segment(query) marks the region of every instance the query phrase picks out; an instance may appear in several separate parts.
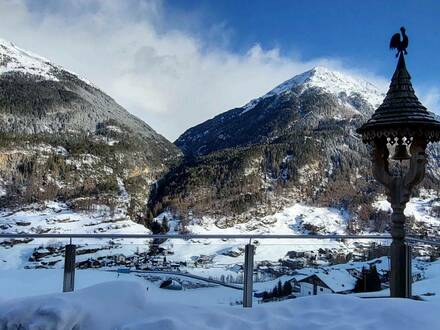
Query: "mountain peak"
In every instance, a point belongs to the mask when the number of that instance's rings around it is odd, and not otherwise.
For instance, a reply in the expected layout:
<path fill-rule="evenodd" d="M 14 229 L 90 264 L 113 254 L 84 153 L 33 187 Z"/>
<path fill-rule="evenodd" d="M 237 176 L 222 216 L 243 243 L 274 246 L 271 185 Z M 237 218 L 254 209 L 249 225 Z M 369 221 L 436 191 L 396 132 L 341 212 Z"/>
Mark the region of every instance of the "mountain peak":
<path fill-rule="evenodd" d="M 359 95 L 374 108 L 378 107 L 384 99 L 385 95 L 379 88 L 372 83 L 362 79 L 352 76 L 348 74 L 333 70 L 323 66 L 316 66 L 306 72 L 299 74 L 277 86 L 262 97 L 252 100 L 243 107 L 245 112 L 251 110 L 262 99 L 291 92 L 294 87 L 299 87 L 301 93 L 311 88 L 317 88 L 321 89 L 325 92 L 338 96 L 346 96 Z"/>
<path fill-rule="evenodd" d="M 46 59 L 30 52 L 21 49 L 11 42 L 0 38 L 0 75 L 9 72 L 20 72 L 24 74 L 29 74 L 42 77 L 42 79 L 59 81 L 54 72 L 58 67 L 52 64 Z"/>
<path fill-rule="evenodd" d="M 59 65 L 55 64 L 49 60 L 41 56 L 29 51 L 16 46 L 13 42 L 0 38 L 0 74 L 15 72 L 32 75 L 44 80 L 60 81 L 58 74 L 60 71 L 64 71 L 72 75 L 95 88 L 100 89 L 88 80 L 71 71 L 66 69 Z"/>

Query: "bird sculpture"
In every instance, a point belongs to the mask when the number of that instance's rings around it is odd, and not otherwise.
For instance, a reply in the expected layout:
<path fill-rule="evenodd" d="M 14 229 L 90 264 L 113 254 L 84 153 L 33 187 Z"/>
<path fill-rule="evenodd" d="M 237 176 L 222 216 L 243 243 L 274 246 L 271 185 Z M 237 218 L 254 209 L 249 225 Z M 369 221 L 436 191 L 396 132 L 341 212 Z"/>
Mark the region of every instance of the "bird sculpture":
<path fill-rule="evenodd" d="M 400 53 L 407 54 L 406 48 L 408 47 L 409 40 L 407 35 L 406 34 L 406 30 L 403 26 L 400 29 L 400 34 L 398 33 L 394 34 L 391 39 L 390 42 L 390 49 L 396 49 L 397 51 L 396 57 L 398 57 Z"/>

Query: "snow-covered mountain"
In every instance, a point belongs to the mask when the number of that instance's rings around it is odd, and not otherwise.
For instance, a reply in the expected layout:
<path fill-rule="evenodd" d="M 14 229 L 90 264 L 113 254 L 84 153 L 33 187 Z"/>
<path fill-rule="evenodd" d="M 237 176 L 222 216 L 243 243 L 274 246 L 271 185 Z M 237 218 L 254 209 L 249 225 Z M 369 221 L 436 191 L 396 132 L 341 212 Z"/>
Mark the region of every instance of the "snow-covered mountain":
<path fill-rule="evenodd" d="M 277 96 L 289 93 L 295 88 L 300 88 L 300 94 L 311 88 L 318 88 L 328 93 L 338 96 L 343 100 L 347 98 L 359 96 L 369 103 L 375 108 L 378 107 L 385 97 L 384 91 L 368 81 L 350 76 L 337 71 L 331 70 L 321 65 L 301 74 L 295 76 L 279 85 L 260 98 L 255 99 L 243 106 L 244 112 L 248 111 L 254 108 L 257 103 L 263 99 L 274 96 Z"/>
<path fill-rule="evenodd" d="M 370 82 L 322 67 L 316 67 L 292 78 L 281 84 L 261 97 L 252 100 L 242 107 L 230 110 L 194 127 L 189 129 L 178 138 L 175 143 L 184 153 L 192 155 L 204 155 L 216 150 L 272 141 L 284 134 L 281 130 L 290 129 L 291 131 L 306 128 L 313 128 L 327 124 L 331 121 L 340 122 L 344 120 L 364 120 L 369 117 L 385 96 L 384 92 Z"/>
<path fill-rule="evenodd" d="M 115 233 L 126 232 L 149 233 L 146 206 L 151 186 L 181 154 L 177 148 L 145 123 L 128 112 L 102 91 L 88 81 L 50 61 L 16 46 L 10 42 L 0 39 L 0 232 L 15 233 Z M 61 243 L 48 244 L 47 240 L 15 240 L 1 239 L 0 244 L 0 263 L 3 268 L 19 267 L 35 263 L 43 266 L 58 265 L 63 252 Z M 108 251 L 112 246 L 114 253 L 132 255 L 135 249 L 112 242 L 105 241 L 90 249 L 85 249 L 84 255 L 96 254 L 103 249 Z"/>
<path fill-rule="evenodd" d="M 41 77 L 42 80 L 51 80 L 58 81 L 57 75 L 57 71 L 64 70 L 59 66 L 55 65 L 48 60 L 40 56 L 20 48 L 11 42 L 0 38 L 0 74 L 11 72 L 18 72 L 26 75 L 27 74 Z"/>
<path fill-rule="evenodd" d="M 0 96 L 2 100 L 0 107 L 0 127 L 2 131 L 27 134 L 42 133 L 61 133 L 69 131 L 78 132 L 95 132 L 97 125 L 109 120 L 113 120 L 127 127 L 135 133 L 149 139 L 154 143 L 175 152 L 172 145 L 145 123 L 129 113 L 119 105 L 111 98 L 85 79 L 39 56 L 19 48 L 10 42 L 0 39 Z"/>
<path fill-rule="evenodd" d="M 191 214 L 206 215 L 230 225 L 235 223 L 248 222 L 277 212 L 298 201 L 312 206 L 336 207 L 348 210 L 353 228 L 364 228 L 370 217 L 377 217 L 371 205 L 382 189 L 372 178 L 369 153 L 355 131 L 369 118 L 385 96 L 384 91 L 365 80 L 321 67 L 316 67 L 281 84 L 266 94 L 251 101 L 242 107 L 229 110 L 184 132 L 174 143 L 186 154 L 186 160 L 167 174 L 159 183 L 150 203 L 157 209 L 175 209 L 179 215 Z M 437 145 L 430 146 L 430 159 L 427 178 L 423 184 L 426 188 L 436 188 L 439 175 L 438 167 L 440 160 Z M 360 227 L 356 222 L 365 222 Z"/>
<path fill-rule="evenodd" d="M 131 210 L 133 215 L 145 213 L 145 201 L 148 197 L 151 184 L 166 171 L 170 163 L 177 159 L 180 153 L 176 147 L 141 120 L 131 114 L 98 88 L 79 76 L 39 56 L 24 50 L 5 40 L 0 40 L 0 133 L 2 137 L 0 147 L 0 207 L 20 207 L 29 202 L 42 202 L 55 199 L 75 204 L 81 208 L 90 208 L 95 203 L 114 207 L 118 200 L 119 182 L 125 187 L 131 199 Z"/>

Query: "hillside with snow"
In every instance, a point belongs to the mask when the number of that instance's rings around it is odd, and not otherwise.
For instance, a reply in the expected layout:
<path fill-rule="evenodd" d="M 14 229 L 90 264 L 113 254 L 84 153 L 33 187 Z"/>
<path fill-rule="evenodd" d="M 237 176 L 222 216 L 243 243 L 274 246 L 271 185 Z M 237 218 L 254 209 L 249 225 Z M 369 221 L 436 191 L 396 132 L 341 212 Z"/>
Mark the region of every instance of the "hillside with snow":
<path fill-rule="evenodd" d="M 303 117 L 307 115 L 315 116 L 319 114 L 329 117 L 333 115 L 337 121 L 358 116 L 367 118 L 385 97 L 385 93 L 373 84 L 367 81 L 323 67 L 316 67 L 282 83 L 261 97 L 252 100 L 242 107 L 228 111 L 213 118 L 184 132 L 176 141 L 176 145 L 186 153 L 202 155 L 217 150 L 215 146 L 220 141 L 215 141 L 214 136 L 223 142 L 221 148 L 236 146 L 240 144 L 238 135 L 247 128 L 238 126 L 234 120 L 244 126 L 250 125 L 255 129 L 260 123 L 261 119 L 249 121 L 249 119 L 258 116 L 263 116 L 267 121 L 276 120 L 277 113 L 293 106 L 299 113 L 303 126 L 311 120 Z M 325 95 L 331 99 L 319 104 L 320 107 L 335 107 L 334 111 L 324 112 L 320 109 L 313 112 L 305 112 L 302 104 L 288 104 L 297 99 L 307 101 L 307 94 Z M 230 132 L 230 126 L 238 127 L 238 132 Z M 247 112 L 255 112 L 253 116 Z M 246 119 L 240 118 L 245 114 Z M 336 101 L 335 105 L 330 101 Z"/>
<path fill-rule="evenodd" d="M 40 77 L 45 80 L 53 80 L 58 81 L 56 74 L 57 71 L 61 70 L 61 67 L 55 66 L 46 59 L 30 52 L 22 49 L 7 40 L 0 39 L 0 74 L 15 72 L 19 72 L 26 75 L 27 74 Z"/>
<path fill-rule="evenodd" d="M 194 214 L 198 217 L 207 216 L 217 223 L 221 220 L 225 226 L 244 223 L 276 213 L 295 202 L 310 206 L 343 209 L 350 214 L 351 232 L 368 231 L 366 224 L 370 218 L 380 217 L 371 205 L 384 191 L 371 177 L 370 154 L 356 131 L 371 115 L 384 98 L 384 92 L 368 81 L 322 67 L 316 67 L 286 81 L 264 95 L 251 101 L 242 107 L 232 109 L 187 130 L 175 142 L 185 155 L 184 161 L 169 172 L 160 180 L 150 199 L 150 205 L 160 212 L 169 209 L 184 219 Z M 440 156 L 438 143 L 428 147 L 429 160 L 426 178 L 420 187 L 433 190 L 438 188 Z"/>
<path fill-rule="evenodd" d="M 123 206 L 131 221 L 145 222 L 146 206 L 151 186 L 180 156 L 180 151 L 171 143 L 145 123 L 131 114 L 114 101 L 111 97 L 86 80 L 54 63 L 19 47 L 8 41 L 0 40 L 0 206 L 6 213 L 15 212 L 34 204 L 43 204 L 56 201 L 61 203 L 73 213 L 83 211 L 93 212 L 96 208 L 105 207 L 112 210 Z M 120 191 L 125 191 L 126 202 L 122 206 L 120 199 Z"/>
<path fill-rule="evenodd" d="M 244 247 L 249 241 L 244 239 L 171 239 L 155 242 L 150 239 L 73 239 L 78 248 L 77 266 L 81 268 L 98 267 L 104 269 L 116 269 L 121 266 L 144 270 L 170 270 L 170 262 L 179 271 L 212 278 L 219 280 L 228 276 L 231 281 L 241 281 Z M 369 255 L 380 256 L 389 253 L 381 246 L 389 246 L 389 240 L 328 240 L 306 239 L 259 239 L 251 241 L 256 247 L 255 261 L 256 273 L 260 279 L 271 279 L 277 274 L 287 274 L 306 267 L 323 267 L 352 260 L 365 260 Z M 7 211 L 0 212 L 2 232 L 15 233 L 76 234 L 80 233 L 101 234 L 150 234 L 150 230 L 132 221 L 123 206 L 111 211 L 104 206 L 94 211 L 72 211 L 67 205 L 59 203 L 48 203 L 44 205 L 31 205 L 15 212 Z M 222 235 L 253 234 L 279 235 L 336 234 L 348 234 L 350 215 L 342 209 L 313 207 L 296 204 L 277 213 L 243 223 L 225 227 L 222 223 L 208 217 L 194 218 L 185 226 L 185 231 L 194 234 L 215 234 Z M 64 264 L 64 245 L 68 243 L 67 239 L 24 239 L 2 239 L 0 243 L 0 269 L 47 268 L 62 268 Z M 435 212 L 440 204 L 438 196 L 425 191 L 421 197 L 413 199 L 409 204 L 405 214 L 411 219 L 408 225 L 408 230 L 417 233 L 422 231 L 432 238 L 438 237 L 438 228 L 440 224 Z M 163 213 L 154 220 L 162 224 L 167 223 L 169 236 L 182 232 L 182 223 L 170 213 Z M 378 211 L 389 212 L 390 204 L 382 198 L 373 204 Z M 372 234 L 381 235 L 386 234 L 388 221 L 379 233 L 375 228 L 375 224 L 372 220 L 370 229 L 359 234 Z M 437 252 L 428 248 L 423 248 L 414 252 L 422 256 Z M 125 257 L 118 262 L 120 255 Z"/>
<path fill-rule="evenodd" d="M 11 42 L 0 39 L 0 82 L 2 103 L 0 109 L 1 118 L 0 127 L 2 132 L 23 133 L 65 133 L 71 131 L 94 132 L 98 124 L 111 120 L 117 121 L 120 125 L 125 126 L 144 137 L 153 141 L 157 144 L 168 144 L 167 148 L 172 149 L 172 145 L 145 123 L 129 113 L 108 96 L 87 80 L 42 57 L 20 48 Z"/>

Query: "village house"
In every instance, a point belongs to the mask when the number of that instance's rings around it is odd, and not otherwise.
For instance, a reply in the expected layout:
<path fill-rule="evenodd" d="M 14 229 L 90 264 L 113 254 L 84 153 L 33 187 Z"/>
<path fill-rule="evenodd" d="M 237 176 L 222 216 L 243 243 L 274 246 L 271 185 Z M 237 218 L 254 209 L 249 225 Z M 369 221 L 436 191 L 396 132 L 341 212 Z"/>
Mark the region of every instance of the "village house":
<path fill-rule="evenodd" d="M 357 279 L 348 272 L 344 270 L 328 270 L 328 271 L 316 273 L 303 278 L 298 281 L 297 284 L 299 287 L 299 295 L 301 296 L 336 293 L 343 294 L 352 292 L 355 286 Z"/>

